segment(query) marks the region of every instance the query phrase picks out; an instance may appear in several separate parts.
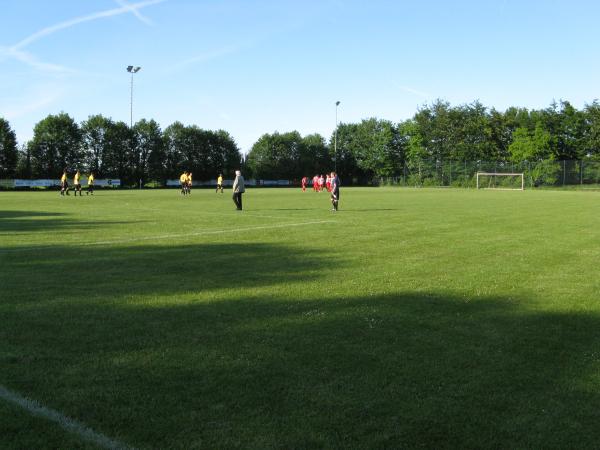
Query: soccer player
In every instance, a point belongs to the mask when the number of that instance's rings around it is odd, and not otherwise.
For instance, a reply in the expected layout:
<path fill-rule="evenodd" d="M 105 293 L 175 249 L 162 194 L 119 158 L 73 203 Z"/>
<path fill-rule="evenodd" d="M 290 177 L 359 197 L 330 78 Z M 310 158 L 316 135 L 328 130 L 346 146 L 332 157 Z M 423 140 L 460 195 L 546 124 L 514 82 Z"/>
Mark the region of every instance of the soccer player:
<path fill-rule="evenodd" d="M 186 195 L 187 174 L 188 173 L 184 171 L 180 176 L 181 195 Z"/>
<path fill-rule="evenodd" d="M 94 193 L 94 176 L 92 172 L 91 171 L 88 177 L 88 184 L 86 194 L 87 195 L 91 194 L 92 196 Z"/>
<path fill-rule="evenodd" d="M 325 182 L 323 175 L 320 175 L 319 179 L 318 180 L 318 189 L 320 193 L 323 190 Z"/>
<path fill-rule="evenodd" d="M 192 182 L 192 174 L 193 173 L 189 172 L 187 178 L 187 184 L 186 182 L 187 188 L 187 193 L 190 194 L 191 194 Z"/>
<path fill-rule="evenodd" d="M 305 175 L 301 180 L 302 191 L 305 192 L 306 190 L 306 185 L 308 181 L 308 179 Z"/>
<path fill-rule="evenodd" d="M 318 179 L 319 179 L 318 175 L 315 175 L 313 178 L 313 190 L 314 192 L 318 192 Z"/>
<path fill-rule="evenodd" d="M 217 182 L 216 193 L 218 193 L 220 189 L 221 193 L 223 193 L 223 179 L 222 174 L 219 174 L 218 179 L 217 177 Z"/>
<path fill-rule="evenodd" d="M 61 189 L 60 194 L 61 196 L 68 195 L 69 195 L 68 185 L 66 169 L 65 169 L 61 178 L 60 183 Z"/>
<path fill-rule="evenodd" d="M 74 192 L 75 198 L 77 195 L 77 193 L 78 191 L 81 197 L 82 195 L 80 180 L 80 174 L 79 170 L 77 170 L 74 176 Z"/>
<path fill-rule="evenodd" d="M 340 182 L 335 172 L 331 172 L 331 197 L 332 207 L 333 205 L 332 211 L 338 211 L 338 206 L 340 194 L 339 190 Z"/>
<path fill-rule="evenodd" d="M 331 192 L 331 180 L 330 175 L 331 174 L 327 173 L 325 182 L 326 188 L 328 192 Z"/>

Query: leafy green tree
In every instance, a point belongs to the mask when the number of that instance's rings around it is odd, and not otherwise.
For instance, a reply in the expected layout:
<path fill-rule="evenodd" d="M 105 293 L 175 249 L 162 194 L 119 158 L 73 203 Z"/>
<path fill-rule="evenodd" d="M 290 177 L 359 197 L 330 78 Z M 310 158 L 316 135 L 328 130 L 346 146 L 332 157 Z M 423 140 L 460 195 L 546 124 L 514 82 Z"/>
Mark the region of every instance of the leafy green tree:
<path fill-rule="evenodd" d="M 176 179 L 183 169 L 183 161 L 184 157 L 182 151 L 186 136 L 186 128 L 182 123 L 177 121 L 166 128 L 163 133 L 163 138 L 165 154 L 165 175 L 170 179 Z"/>
<path fill-rule="evenodd" d="M 351 184 L 355 182 L 364 181 L 371 177 L 371 174 L 365 173 L 359 166 L 355 154 L 353 150 L 354 146 L 353 142 L 358 132 L 358 124 L 353 124 L 339 123 L 337 131 L 337 152 L 334 147 L 335 131 L 332 135 L 330 141 L 330 149 L 334 166 L 341 179 L 344 184 Z"/>
<path fill-rule="evenodd" d="M 497 161 L 507 161 L 510 157 L 508 149 L 512 141 L 512 136 L 514 129 L 510 127 L 507 123 L 505 115 L 493 108 L 490 110 L 488 120 L 490 133 L 489 137 L 490 143 L 488 150 L 489 154 L 482 157 L 482 159 L 487 159 Z"/>
<path fill-rule="evenodd" d="M 374 118 L 364 120 L 354 128 L 352 136 L 348 144 L 349 149 L 352 153 L 356 161 L 359 168 L 367 174 L 383 177 L 392 176 L 399 173 L 401 167 L 404 160 L 404 148 L 400 139 L 397 128 L 389 121 L 381 120 Z"/>
<path fill-rule="evenodd" d="M 312 134 L 303 137 L 301 143 L 298 147 L 298 159 L 297 163 L 298 171 L 294 178 L 300 178 L 303 176 L 307 176 L 311 177 L 318 173 L 321 173 L 333 170 L 333 163 L 331 157 L 330 152 L 324 137 L 318 134 Z"/>
<path fill-rule="evenodd" d="M 59 177 L 64 169 L 71 171 L 83 168 L 84 156 L 82 148 L 82 138 L 81 131 L 77 123 L 67 114 L 63 112 L 57 115 L 50 115 L 36 124 L 34 128 L 34 137 L 29 143 L 31 154 L 33 176 L 39 178 L 54 178 Z"/>
<path fill-rule="evenodd" d="M 18 159 L 18 154 L 16 136 L 15 132 L 11 128 L 8 121 L 0 117 L 0 178 L 10 178 L 14 177 L 16 172 Z"/>
<path fill-rule="evenodd" d="M 556 134 L 557 150 L 556 155 L 556 159 L 582 159 L 586 154 L 585 131 L 586 123 L 585 112 L 579 111 L 566 101 L 560 101 L 560 109 L 557 115 Z"/>
<path fill-rule="evenodd" d="M 591 158 L 596 160 L 600 159 L 600 104 L 597 100 L 592 103 L 585 105 L 584 111 L 583 111 L 585 123 L 583 141 L 583 153 L 581 157 Z"/>
<path fill-rule="evenodd" d="M 493 144 L 492 137 L 492 129 L 489 116 L 486 108 L 478 101 L 471 104 L 452 108 L 450 114 L 453 140 L 449 156 L 454 160 L 485 160 L 498 153 Z"/>
<path fill-rule="evenodd" d="M 295 179 L 301 176 L 299 165 L 300 156 L 303 152 L 303 141 L 301 135 L 296 131 L 281 134 L 277 132 L 273 134 L 264 134 L 253 146 L 248 155 L 247 163 L 255 177 L 261 179 Z"/>
<path fill-rule="evenodd" d="M 215 177 L 220 173 L 232 175 L 234 171 L 242 167 L 242 160 L 241 153 L 235 141 L 229 133 L 223 130 L 219 130 L 210 132 L 210 142 L 211 142 L 208 168 L 208 172 L 204 175 L 203 179 L 211 179 Z"/>
<path fill-rule="evenodd" d="M 515 162 L 528 161 L 539 161 L 545 159 L 554 159 L 552 152 L 551 143 L 552 139 L 550 133 L 544 129 L 542 124 L 538 122 L 533 133 L 523 127 L 517 128 L 513 134 L 513 141 L 509 147 L 509 152 L 511 156 L 511 160 Z"/>
<path fill-rule="evenodd" d="M 215 178 L 220 173 L 232 175 L 233 171 L 241 167 L 241 155 L 239 149 L 230 134 L 223 130 L 212 131 L 200 129 L 196 126 L 185 126 L 180 122 L 175 122 L 164 130 L 164 148 L 165 170 L 169 178 L 177 178 L 183 170 L 192 171 L 195 180 L 209 180 Z"/>
<path fill-rule="evenodd" d="M 136 177 L 143 184 L 150 180 L 159 181 L 164 179 L 166 168 L 164 164 L 165 159 L 164 143 L 162 137 L 162 132 L 157 122 L 153 120 L 142 119 L 134 125 L 133 130 L 135 137 L 135 144 L 134 151 L 136 158 Z"/>
<path fill-rule="evenodd" d="M 31 150 L 29 144 L 23 144 L 18 151 L 18 159 L 16 171 L 16 177 L 22 179 L 32 179 L 32 173 Z"/>
<path fill-rule="evenodd" d="M 98 177 L 104 177 L 104 156 L 107 146 L 110 145 L 109 139 L 111 130 L 115 123 L 110 119 L 106 118 L 101 115 L 95 115 L 90 117 L 81 124 L 82 140 L 85 160 L 84 164 L 87 170 L 92 171 Z"/>
<path fill-rule="evenodd" d="M 136 136 L 131 128 L 124 122 L 120 121 L 111 124 L 106 130 L 105 139 L 105 146 L 103 151 L 102 168 L 105 177 L 118 177 L 121 181 L 122 185 L 134 185 L 137 181 L 136 176 L 137 156 L 134 150 L 136 147 Z"/>

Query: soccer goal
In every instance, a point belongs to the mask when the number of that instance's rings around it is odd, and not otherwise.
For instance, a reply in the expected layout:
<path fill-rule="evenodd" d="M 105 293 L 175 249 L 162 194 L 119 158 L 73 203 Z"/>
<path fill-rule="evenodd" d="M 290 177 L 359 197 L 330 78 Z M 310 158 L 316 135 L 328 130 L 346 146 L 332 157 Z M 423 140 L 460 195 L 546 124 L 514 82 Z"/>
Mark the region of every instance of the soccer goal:
<path fill-rule="evenodd" d="M 524 190 L 524 173 L 499 173 L 477 172 L 477 189 L 489 189 L 512 190 Z"/>

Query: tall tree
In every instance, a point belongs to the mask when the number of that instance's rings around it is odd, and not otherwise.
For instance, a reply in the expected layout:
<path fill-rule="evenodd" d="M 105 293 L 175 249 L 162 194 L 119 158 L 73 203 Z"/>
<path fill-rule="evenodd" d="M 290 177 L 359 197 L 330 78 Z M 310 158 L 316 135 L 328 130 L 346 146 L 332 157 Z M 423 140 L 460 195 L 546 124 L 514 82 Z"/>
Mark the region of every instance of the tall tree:
<path fill-rule="evenodd" d="M 296 131 L 281 134 L 277 132 L 270 134 L 264 134 L 253 146 L 248 155 L 247 163 L 255 177 L 263 179 L 296 179 L 302 176 L 300 170 L 298 162 L 302 153 L 303 142 L 301 135 Z"/>
<path fill-rule="evenodd" d="M 111 119 L 106 118 L 101 115 L 95 115 L 90 117 L 81 124 L 83 150 L 84 150 L 85 165 L 86 169 L 94 172 L 97 177 L 104 177 L 104 154 L 109 143 L 108 138 L 110 135 L 110 130 L 114 125 Z"/>
<path fill-rule="evenodd" d="M 35 125 L 33 138 L 29 143 L 32 159 L 32 171 L 34 177 L 45 178 L 58 178 L 64 169 L 71 171 L 83 168 L 84 156 L 82 149 L 81 131 L 77 123 L 67 114 L 63 112 L 57 115 L 49 115 Z"/>
<path fill-rule="evenodd" d="M 318 134 L 312 134 L 303 137 L 301 143 L 298 147 L 298 160 L 297 162 L 298 172 L 295 177 L 296 178 L 303 176 L 313 176 L 318 173 L 321 173 L 333 170 L 333 162 L 327 145 L 324 137 Z"/>
<path fill-rule="evenodd" d="M 23 144 L 18 151 L 18 161 L 16 171 L 16 177 L 23 179 L 32 179 L 32 165 L 31 150 L 29 144 Z"/>
<path fill-rule="evenodd" d="M 358 125 L 349 123 L 339 123 L 337 130 L 337 151 L 334 144 L 335 138 L 335 131 L 332 135 L 330 141 L 330 150 L 332 150 L 332 156 L 333 164 L 336 169 L 341 179 L 344 184 L 348 184 L 370 177 L 359 166 L 357 162 L 356 156 L 353 151 L 353 141 L 355 140 L 358 129 Z"/>
<path fill-rule="evenodd" d="M 136 137 L 132 129 L 124 122 L 120 121 L 114 123 L 106 129 L 105 142 L 105 147 L 103 153 L 103 168 L 104 176 L 111 177 L 118 177 L 123 185 L 132 185 L 137 183 L 136 173 L 137 161 L 137 156 L 135 152 L 136 144 Z"/>
<path fill-rule="evenodd" d="M 163 180 L 165 175 L 165 164 L 164 166 L 165 155 L 161 129 L 157 122 L 153 120 L 142 119 L 135 124 L 133 130 L 136 137 L 135 144 L 136 142 L 135 153 L 137 157 L 136 168 L 136 176 L 143 184 L 150 180 Z"/>
<path fill-rule="evenodd" d="M 349 149 L 357 163 L 358 167 L 363 170 L 366 174 L 385 177 L 397 174 L 402 166 L 404 159 L 404 147 L 398 133 L 398 129 L 389 121 L 373 118 L 364 120 L 353 129 L 353 133 L 348 144 Z"/>
<path fill-rule="evenodd" d="M 18 159 L 18 154 L 16 136 L 15 132 L 11 128 L 9 122 L 0 117 L 0 178 L 10 178 L 14 177 L 16 172 Z"/>
<path fill-rule="evenodd" d="M 542 124 L 538 122 L 532 134 L 527 128 L 521 127 L 517 128 L 513 134 L 513 141 L 509 147 L 509 151 L 511 158 L 514 162 L 529 161 L 540 161 L 546 159 L 554 159 L 554 155 L 552 152 L 552 139 L 550 133 L 544 129 Z"/>

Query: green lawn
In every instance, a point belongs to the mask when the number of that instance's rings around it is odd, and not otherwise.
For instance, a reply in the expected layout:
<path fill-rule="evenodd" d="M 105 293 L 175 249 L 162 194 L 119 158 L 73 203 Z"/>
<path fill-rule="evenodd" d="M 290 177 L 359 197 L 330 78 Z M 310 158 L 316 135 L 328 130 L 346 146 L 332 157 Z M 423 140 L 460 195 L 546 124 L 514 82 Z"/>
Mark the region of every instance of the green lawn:
<path fill-rule="evenodd" d="M 94 197 L 62 198 L 55 192 L 0 193 L 0 386 L 62 413 L 115 440 L 137 448 L 325 448 L 598 448 L 600 437 L 600 192 L 343 188 L 339 213 L 331 213 L 327 195 L 288 189 L 251 189 L 244 195 L 245 211 L 236 212 L 230 194 L 196 189 L 188 199 L 175 191 L 99 191 Z M 95 448 L 79 437 L 0 398 L 0 448 Z"/>

